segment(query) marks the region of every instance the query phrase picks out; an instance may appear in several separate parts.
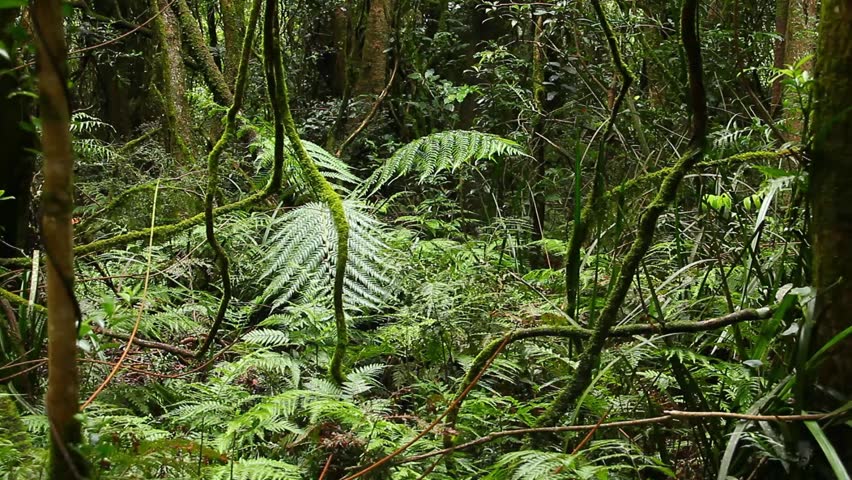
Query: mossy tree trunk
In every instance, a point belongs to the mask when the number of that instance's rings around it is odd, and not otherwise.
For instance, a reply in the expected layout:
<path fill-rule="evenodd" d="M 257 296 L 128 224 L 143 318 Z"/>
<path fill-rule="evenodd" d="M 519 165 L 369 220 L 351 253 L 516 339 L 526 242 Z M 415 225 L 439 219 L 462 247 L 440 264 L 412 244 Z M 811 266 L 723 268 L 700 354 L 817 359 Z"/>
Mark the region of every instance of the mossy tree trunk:
<path fill-rule="evenodd" d="M 186 1 L 187 0 L 176 0 L 172 7 L 179 21 L 181 29 L 181 35 L 189 50 L 192 57 L 198 64 L 205 82 L 213 93 L 214 101 L 223 106 L 230 106 L 234 100 L 231 88 L 225 77 L 217 66 L 214 58 L 204 39 L 203 34 Z"/>
<path fill-rule="evenodd" d="M 74 296 L 73 245 L 73 228 L 71 222 L 73 206 L 73 157 L 71 148 L 69 99 L 67 93 L 67 50 L 60 0 L 35 0 L 32 9 L 32 18 L 36 34 L 39 105 L 42 130 L 43 173 L 44 181 L 42 192 L 42 238 L 48 255 L 47 270 L 48 342 L 48 387 L 46 405 L 51 443 L 51 460 L 50 479 L 86 479 L 86 464 L 76 449 L 81 440 L 81 428 L 77 419 L 79 386 L 76 359 L 77 321 L 79 317 L 79 308 Z"/>
<path fill-rule="evenodd" d="M 813 119 L 812 168 L 811 188 L 813 207 L 813 284 L 817 291 L 815 315 L 816 325 L 815 343 L 812 350 L 821 347 L 852 324 L 849 315 L 852 310 L 852 194 L 850 190 L 852 183 L 852 0 L 824 0 L 822 6 L 816 64 L 815 110 Z M 820 368 L 818 380 L 838 401 L 830 407 L 843 405 L 852 395 L 852 338 L 848 337 L 834 347 Z M 837 439 L 836 447 L 848 465 L 852 464 L 852 437 L 849 427 L 839 426 L 842 437 Z"/>
<path fill-rule="evenodd" d="M 10 257 L 20 255 L 16 248 L 25 248 L 31 235 L 29 224 L 31 196 L 30 189 L 35 169 L 35 158 L 31 152 L 35 144 L 35 137 L 31 130 L 21 128 L 22 124 L 29 122 L 29 117 L 32 110 L 32 100 L 25 95 L 9 96 L 23 86 L 25 80 L 21 71 L 12 70 L 17 66 L 16 50 L 11 32 L 20 13 L 19 9 L 2 9 L 0 13 L 0 44 L 5 45 L 9 56 L 0 55 L 0 130 L 2 134 L 4 151 L 0 158 L 0 190 L 6 192 L 1 196 L 12 196 L 12 200 L 3 200 L 0 205 L 0 257 Z"/>
<path fill-rule="evenodd" d="M 160 51 L 160 90 L 163 109 L 166 119 L 166 131 L 171 151 L 184 163 L 191 162 L 193 157 L 190 115 L 188 104 L 186 98 L 186 75 L 181 52 L 181 37 L 179 24 L 175 14 L 171 9 L 165 8 L 169 3 L 165 0 L 150 0 L 151 10 L 163 12 L 154 19 L 154 26 L 155 34 Z"/>
<path fill-rule="evenodd" d="M 233 88 L 235 83 L 239 67 L 242 44 L 245 28 L 245 22 L 244 18 L 245 8 L 245 0 L 220 0 L 220 15 L 222 22 L 225 46 L 224 55 L 224 76 L 228 86 Z"/>

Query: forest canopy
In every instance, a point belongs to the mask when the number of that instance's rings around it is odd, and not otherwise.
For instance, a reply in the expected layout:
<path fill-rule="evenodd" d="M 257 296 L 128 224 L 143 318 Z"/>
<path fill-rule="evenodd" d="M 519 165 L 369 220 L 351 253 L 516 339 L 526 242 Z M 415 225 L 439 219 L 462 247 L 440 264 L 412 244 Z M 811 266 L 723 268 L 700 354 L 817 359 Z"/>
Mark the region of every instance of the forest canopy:
<path fill-rule="evenodd" d="M 508 479 L 849 479 L 852 466 L 852 192 L 852 0 L 556 0 L 534 1 L 366 0 L 0 0 L 0 359 L 0 479 Z"/>

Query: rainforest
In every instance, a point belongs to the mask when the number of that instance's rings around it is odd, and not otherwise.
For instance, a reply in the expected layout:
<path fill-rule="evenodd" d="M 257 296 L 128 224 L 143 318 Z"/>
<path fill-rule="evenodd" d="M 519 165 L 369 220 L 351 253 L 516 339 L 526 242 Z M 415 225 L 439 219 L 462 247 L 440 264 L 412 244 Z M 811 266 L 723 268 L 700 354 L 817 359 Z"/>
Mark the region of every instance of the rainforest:
<path fill-rule="evenodd" d="M 0 0 L 0 480 L 210 479 L 223 480 L 851 479 L 852 463 L 852 0 Z"/>

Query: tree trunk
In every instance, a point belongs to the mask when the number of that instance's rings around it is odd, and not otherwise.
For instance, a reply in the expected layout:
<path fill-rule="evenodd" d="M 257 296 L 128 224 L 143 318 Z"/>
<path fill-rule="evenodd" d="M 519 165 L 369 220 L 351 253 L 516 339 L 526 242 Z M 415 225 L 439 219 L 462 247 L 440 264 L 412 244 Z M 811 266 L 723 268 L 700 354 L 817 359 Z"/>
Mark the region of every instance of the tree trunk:
<path fill-rule="evenodd" d="M 815 315 L 816 328 L 814 349 L 819 348 L 852 324 L 849 315 L 852 310 L 852 196 L 849 189 L 852 184 L 852 0 L 824 0 L 822 5 L 816 65 L 815 109 L 813 118 L 812 169 L 811 187 L 813 207 L 813 283 L 817 291 Z M 820 368 L 818 382 L 838 398 L 835 406 L 843 405 L 852 395 L 852 337 L 848 337 L 833 348 Z M 852 464 L 852 436 L 849 428 L 842 425 L 838 428 L 844 437 L 836 440 L 835 448 L 845 457 L 847 466 Z"/>
<path fill-rule="evenodd" d="M 224 57 L 224 76 L 229 87 L 233 88 L 236 78 L 239 66 L 241 50 L 245 27 L 244 15 L 245 9 L 245 4 L 244 0 L 220 0 L 220 15 L 222 22 L 225 46 Z"/>
<path fill-rule="evenodd" d="M 166 130 L 171 150 L 182 162 L 191 162 L 193 157 L 191 147 L 192 139 L 189 115 L 189 109 L 185 93 L 186 77 L 181 50 L 181 40 L 180 29 L 177 18 L 171 9 L 165 7 L 169 4 L 164 0 L 150 0 L 153 11 L 163 11 L 155 20 L 155 31 L 160 50 L 160 72 L 162 89 L 161 93 L 163 108 L 166 118 L 167 126 Z"/>
<path fill-rule="evenodd" d="M 369 10 L 358 69 L 358 74 L 354 90 L 355 95 L 367 94 L 372 95 L 378 95 L 385 87 L 388 67 L 387 52 L 391 32 L 392 0 L 369 0 Z"/>
<path fill-rule="evenodd" d="M 13 25 L 20 11 L 16 9 L 2 9 L 0 13 L 0 44 L 5 45 L 9 57 L 0 56 L 0 83 L 0 129 L 3 139 L 3 155 L 0 155 L 0 190 L 4 191 L 2 197 L 13 197 L 12 199 L 0 201 L 0 257 L 20 256 L 19 248 L 27 248 L 31 234 L 29 225 L 31 197 L 31 186 L 35 168 L 35 158 L 31 152 L 35 145 L 35 137 L 32 131 L 21 128 L 22 124 L 29 123 L 29 118 L 32 108 L 32 100 L 27 96 L 21 94 L 10 98 L 10 94 L 22 87 L 24 78 L 20 71 L 12 70 L 17 65 L 16 48 L 9 30 Z"/>
<path fill-rule="evenodd" d="M 216 65 L 214 58 L 207 46 L 201 30 L 195 20 L 186 0 L 176 0 L 173 8 L 178 18 L 181 28 L 181 35 L 188 47 L 193 58 L 199 66 L 204 79 L 213 94 L 214 101 L 222 106 L 229 107 L 233 102 L 233 95 L 230 87 L 226 79 Z"/>
<path fill-rule="evenodd" d="M 73 203 L 73 157 L 71 148 L 69 100 L 67 96 L 67 50 L 65 39 L 62 8 L 59 0 L 34 0 L 32 13 L 37 42 L 38 79 L 44 165 L 43 169 L 44 181 L 42 195 L 42 238 L 48 255 L 47 272 L 48 338 L 48 386 L 46 406 L 51 435 L 51 479 L 82 479 L 86 477 L 86 466 L 76 447 L 81 440 L 80 424 L 75 416 L 78 412 L 78 376 L 76 362 L 77 321 L 79 310 L 73 291 L 73 228 L 71 222 Z"/>

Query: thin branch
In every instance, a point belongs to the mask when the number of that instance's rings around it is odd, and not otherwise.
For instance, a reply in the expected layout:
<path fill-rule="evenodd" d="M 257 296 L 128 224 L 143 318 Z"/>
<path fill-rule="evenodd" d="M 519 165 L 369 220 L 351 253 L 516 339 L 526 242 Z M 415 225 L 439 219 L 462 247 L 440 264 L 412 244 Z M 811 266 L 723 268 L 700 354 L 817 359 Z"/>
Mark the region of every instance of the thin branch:
<path fill-rule="evenodd" d="M 359 134 L 363 131 L 378 111 L 381 104 L 388 94 L 393 83 L 399 66 L 399 57 L 397 56 L 391 75 L 386 86 L 375 101 L 369 113 L 360 124 L 344 141 L 337 150 L 335 154 L 339 158 L 347 145 Z"/>
<path fill-rule="evenodd" d="M 560 433 L 578 431 L 595 431 L 601 429 L 631 427 L 653 424 L 664 423 L 674 420 L 701 418 L 726 418 L 749 421 L 767 421 L 786 422 L 813 421 L 824 420 L 836 416 L 836 412 L 820 414 L 786 415 L 753 415 L 725 412 L 691 412 L 671 410 L 664 411 L 664 415 L 650 418 L 583 425 L 576 425 L 549 427 L 527 428 L 494 432 L 462 444 L 400 459 L 394 465 L 416 462 L 440 455 L 446 455 L 453 452 L 466 449 L 493 441 L 500 438 L 545 433 Z"/>
<path fill-rule="evenodd" d="M 181 348 L 170 344 L 142 339 L 135 336 L 130 342 L 140 347 L 161 350 L 187 359 L 196 357 L 193 351 Z M 126 341 L 130 341 L 131 337 L 129 334 L 117 332 L 96 326 L 92 326 L 93 332 L 112 338 Z"/>
<path fill-rule="evenodd" d="M 261 0 L 254 0 L 252 4 L 249 21 L 243 42 L 234 93 L 231 98 L 233 102 L 226 114 L 223 132 L 208 157 L 208 182 L 205 200 L 205 233 L 207 242 L 215 254 L 216 263 L 222 278 L 222 294 L 213 323 L 204 342 L 197 352 L 197 357 L 201 358 L 208 350 L 215 338 L 221 325 L 224 320 L 231 297 L 231 284 L 229 267 L 230 261 L 227 253 L 215 236 L 214 226 L 215 222 L 214 211 L 215 198 L 218 194 L 219 172 L 219 158 L 230 140 L 234 137 L 236 117 L 242 106 L 247 80 L 248 64 L 260 12 Z M 183 15 L 190 15 L 184 0 L 179 0 L 181 8 L 187 8 Z M 215 64 L 209 66 L 215 70 Z M 223 86 L 226 86 L 222 77 Z"/>
<path fill-rule="evenodd" d="M 450 411 L 456 408 L 463 400 L 481 378 L 499 354 L 502 349 L 508 344 L 509 336 L 507 335 L 494 353 L 485 363 L 482 368 L 467 388 L 459 394 L 456 398 L 442 414 L 436 418 L 424 429 L 420 433 L 390 454 L 353 474 L 344 478 L 343 480 L 353 480 L 369 473 L 402 453 L 417 441 L 422 438 L 436 426 L 448 415 Z"/>

